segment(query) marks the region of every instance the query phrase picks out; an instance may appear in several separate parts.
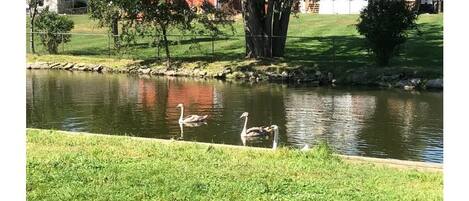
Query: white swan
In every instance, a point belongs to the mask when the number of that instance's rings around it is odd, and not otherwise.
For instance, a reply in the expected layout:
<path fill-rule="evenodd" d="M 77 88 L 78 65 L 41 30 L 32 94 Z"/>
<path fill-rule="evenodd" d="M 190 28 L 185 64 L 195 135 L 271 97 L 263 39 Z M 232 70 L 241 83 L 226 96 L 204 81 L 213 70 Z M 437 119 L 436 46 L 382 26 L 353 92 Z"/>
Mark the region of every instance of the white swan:
<path fill-rule="evenodd" d="M 197 115 L 190 115 L 183 118 L 184 112 L 184 107 L 182 103 L 180 104 L 179 104 L 176 106 L 181 108 L 181 112 L 180 117 L 178 122 L 181 124 L 194 123 L 198 122 L 202 122 L 206 120 L 208 116 L 208 115 L 201 116 Z"/>
<path fill-rule="evenodd" d="M 271 125 L 271 129 L 272 127 L 274 134 L 274 136 L 272 148 L 273 149 L 275 150 L 276 148 L 277 150 L 279 137 L 278 134 L 279 136 L 278 131 L 278 126 L 276 125 Z"/>
<path fill-rule="evenodd" d="M 273 136 L 272 149 L 275 150 L 276 150 L 278 146 L 279 137 L 278 126 L 276 125 L 272 125 L 269 127 L 273 130 L 274 138 Z M 245 146 L 247 145 L 247 141 L 259 139 L 258 137 L 255 137 L 241 136 L 241 138 L 243 146 Z"/>
<path fill-rule="evenodd" d="M 245 117 L 245 120 L 243 129 L 241 133 L 241 136 L 244 137 L 263 137 L 271 135 L 273 132 L 273 131 L 272 127 L 252 127 L 248 129 L 247 128 L 248 117 L 249 113 L 248 112 L 244 112 L 240 117 L 241 118 Z"/>

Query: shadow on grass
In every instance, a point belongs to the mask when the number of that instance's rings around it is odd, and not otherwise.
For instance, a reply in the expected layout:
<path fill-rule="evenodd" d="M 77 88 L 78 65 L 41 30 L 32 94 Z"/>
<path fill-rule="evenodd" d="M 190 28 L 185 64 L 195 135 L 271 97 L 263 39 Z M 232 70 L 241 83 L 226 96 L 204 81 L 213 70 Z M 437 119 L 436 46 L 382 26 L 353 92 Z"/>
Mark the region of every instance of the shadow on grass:
<path fill-rule="evenodd" d="M 367 49 L 365 41 L 362 37 L 347 35 L 349 36 L 335 36 L 300 38 L 288 38 L 285 51 L 285 56 L 281 58 L 258 60 L 251 65 L 263 65 L 283 63 L 293 66 L 301 66 L 306 69 L 315 69 L 326 70 L 339 73 L 350 69 L 365 68 L 375 68 L 373 55 Z M 443 26 L 429 23 L 420 23 L 421 36 L 412 31 L 407 42 L 400 47 L 397 56 L 392 59 L 388 68 L 409 71 L 428 71 L 437 75 L 442 75 L 443 57 Z M 212 38 L 208 37 L 200 37 L 180 40 L 176 43 L 174 39 L 170 48 L 173 60 L 181 62 L 194 62 L 209 63 L 215 61 L 221 61 L 228 65 L 235 65 L 244 60 L 244 38 L 218 38 L 212 39 L 216 42 L 214 52 L 210 51 Z M 79 47 L 80 41 L 75 41 L 70 45 L 66 44 L 62 54 L 96 56 L 108 56 L 110 50 L 113 57 L 145 60 L 149 63 L 163 59 L 165 55 L 162 47 L 160 51 L 160 58 L 156 57 L 156 47 L 148 42 L 142 42 L 131 44 L 124 48 L 119 55 L 113 47 L 101 46 L 93 47 L 93 45 L 85 44 Z"/>

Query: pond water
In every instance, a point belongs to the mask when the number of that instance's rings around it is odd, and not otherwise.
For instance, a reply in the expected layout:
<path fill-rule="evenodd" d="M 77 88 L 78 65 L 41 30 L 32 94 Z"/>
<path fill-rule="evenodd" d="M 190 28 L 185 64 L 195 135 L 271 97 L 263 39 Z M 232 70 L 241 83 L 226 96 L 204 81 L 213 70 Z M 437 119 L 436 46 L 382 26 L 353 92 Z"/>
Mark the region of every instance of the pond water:
<path fill-rule="evenodd" d="M 442 163 L 443 159 L 443 92 L 413 92 L 385 89 L 361 89 L 297 86 L 278 84 L 243 84 L 201 79 L 156 77 L 141 77 L 135 75 L 39 70 L 27 70 L 27 127 L 110 134 L 115 135 L 130 135 L 151 138 L 174 139 L 238 145 L 243 145 L 240 135 L 244 121 L 239 116 L 245 111 L 249 112 L 248 126 L 270 125 L 275 124 L 279 126 L 280 135 L 279 142 L 281 146 L 303 147 L 307 144 L 311 147 L 322 141 L 327 141 L 337 152 L 342 154 L 432 162 Z M 185 114 L 210 115 L 207 124 L 196 127 L 183 127 L 183 133 L 177 121 L 181 112 L 175 107 L 182 102 L 185 107 Z M 245 142 L 247 146 L 272 147 L 272 139 Z"/>

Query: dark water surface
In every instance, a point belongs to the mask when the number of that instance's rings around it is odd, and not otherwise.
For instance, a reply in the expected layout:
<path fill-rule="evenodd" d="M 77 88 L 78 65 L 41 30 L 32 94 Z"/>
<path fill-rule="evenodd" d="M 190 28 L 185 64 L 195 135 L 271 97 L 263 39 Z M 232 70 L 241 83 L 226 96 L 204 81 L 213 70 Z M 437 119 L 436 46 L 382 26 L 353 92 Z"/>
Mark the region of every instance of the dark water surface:
<path fill-rule="evenodd" d="M 120 135 L 129 135 L 153 138 L 181 138 L 185 140 L 242 145 L 240 134 L 244 120 L 239 118 L 245 110 L 250 113 L 248 126 L 255 126 L 277 124 L 280 129 L 280 145 L 287 146 L 302 147 L 306 144 L 313 146 L 320 141 L 326 140 L 336 151 L 343 154 L 422 161 L 443 162 L 443 92 L 408 92 L 397 90 L 363 89 L 339 89 L 291 86 L 276 84 L 239 84 L 210 80 L 182 78 L 168 78 L 142 77 L 120 74 L 102 74 L 79 72 L 33 70 L 27 72 L 27 127 L 42 128 Z M 180 113 L 176 106 L 179 102 L 185 104 L 185 114 L 209 115 L 208 123 L 199 127 L 184 127 L 182 136 L 178 120 Z M 255 142 L 248 142 L 249 146 L 272 147 L 272 139 L 267 139 Z"/>

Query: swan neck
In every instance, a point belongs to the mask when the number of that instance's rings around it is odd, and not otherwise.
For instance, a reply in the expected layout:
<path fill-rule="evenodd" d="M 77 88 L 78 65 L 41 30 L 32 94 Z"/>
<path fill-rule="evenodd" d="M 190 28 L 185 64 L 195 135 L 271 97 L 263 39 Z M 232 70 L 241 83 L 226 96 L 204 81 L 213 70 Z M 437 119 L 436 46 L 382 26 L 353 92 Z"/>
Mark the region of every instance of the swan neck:
<path fill-rule="evenodd" d="M 181 111 L 180 115 L 179 122 L 182 122 L 183 120 L 184 107 L 182 105 L 181 107 Z"/>
<path fill-rule="evenodd" d="M 180 129 L 180 134 L 182 139 L 183 137 L 183 131 L 184 133 L 183 128 L 183 124 L 181 123 L 179 123 Z"/>
<path fill-rule="evenodd" d="M 274 129 L 274 136 L 273 145 L 273 149 L 276 149 L 278 145 L 278 129 Z"/>
<path fill-rule="evenodd" d="M 248 117 L 246 115 L 243 129 L 242 134 L 246 134 L 247 126 Z"/>

